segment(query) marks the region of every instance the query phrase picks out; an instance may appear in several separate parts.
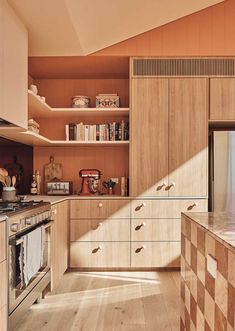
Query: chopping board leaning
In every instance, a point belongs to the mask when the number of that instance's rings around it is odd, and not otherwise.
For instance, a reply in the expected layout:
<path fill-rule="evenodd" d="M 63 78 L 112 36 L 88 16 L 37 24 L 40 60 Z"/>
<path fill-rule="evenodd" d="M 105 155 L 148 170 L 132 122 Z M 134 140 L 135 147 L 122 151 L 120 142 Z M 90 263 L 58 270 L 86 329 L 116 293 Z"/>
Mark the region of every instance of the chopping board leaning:
<path fill-rule="evenodd" d="M 48 163 L 44 166 L 44 172 L 45 186 L 47 182 L 51 181 L 56 178 L 58 180 L 62 180 L 62 165 L 59 163 L 55 163 L 54 160 L 54 156 L 50 156 L 50 162 Z"/>

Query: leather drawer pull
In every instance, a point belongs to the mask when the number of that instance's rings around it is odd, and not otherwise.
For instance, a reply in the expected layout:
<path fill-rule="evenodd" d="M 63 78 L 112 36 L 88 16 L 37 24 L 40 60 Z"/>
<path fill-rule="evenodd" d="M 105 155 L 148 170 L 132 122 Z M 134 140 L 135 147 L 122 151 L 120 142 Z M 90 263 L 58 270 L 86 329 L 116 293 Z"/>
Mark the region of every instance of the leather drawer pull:
<path fill-rule="evenodd" d="M 135 231 L 137 231 L 141 229 L 141 228 L 146 226 L 146 223 L 145 222 L 141 223 L 139 226 L 138 224 L 135 228 Z"/>
<path fill-rule="evenodd" d="M 144 202 L 142 203 L 134 209 L 136 210 L 134 211 L 137 211 L 142 210 L 140 209 L 146 206 L 146 203 Z"/>
<path fill-rule="evenodd" d="M 92 252 L 92 254 L 94 254 L 101 250 L 102 250 L 102 245 L 97 246 L 99 247 L 93 249 Z"/>
<path fill-rule="evenodd" d="M 144 249 L 146 249 L 146 246 L 144 245 L 140 247 L 135 250 L 135 253 L 139 253 Z"/>

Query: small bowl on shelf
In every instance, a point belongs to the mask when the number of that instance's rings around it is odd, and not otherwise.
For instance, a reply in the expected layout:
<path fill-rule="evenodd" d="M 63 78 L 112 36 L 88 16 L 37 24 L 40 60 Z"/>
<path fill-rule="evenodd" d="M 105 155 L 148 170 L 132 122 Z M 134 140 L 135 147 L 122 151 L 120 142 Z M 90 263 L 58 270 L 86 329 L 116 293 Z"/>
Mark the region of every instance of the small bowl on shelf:
<path fill-rule="evenodd" d="M 73 96 L 72 99 L 72 108 L 89 108 L 90 102 L 90 98 L 86 96 Z"/>

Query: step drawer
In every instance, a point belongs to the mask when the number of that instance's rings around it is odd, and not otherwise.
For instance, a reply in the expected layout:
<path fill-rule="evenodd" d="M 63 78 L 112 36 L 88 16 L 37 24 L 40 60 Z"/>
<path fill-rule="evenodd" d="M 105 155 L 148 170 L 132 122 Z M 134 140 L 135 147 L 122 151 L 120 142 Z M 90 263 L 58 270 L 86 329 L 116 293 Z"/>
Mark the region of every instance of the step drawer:
<path fill-rule="evenodd" d="M 71 202 L 70 217 L 78 219 L 95 218 L 93 219 L 116 218 L 118 219 L 123 218 L 130 218 L 130 205 L 129 200 L 106 200 L 99 199 L 95 200 L 72 200 Z"/>
<path fill-rule="evenodd" d="M 134 241 L 180 241 L 181 235 L 181 219 L 131 219 L 131 240 Z"/>
<path fill-rule="evenodd" d="M 70 241 L 80 241 L 78 242 L 89 241 L 130 241 L 130 219 L 77 219 L 70 221 Z"/>
<path fill-rule="evenodd" d="M 130 242 L 117 242 L 113 243 L 101 242 L 71 242 L 70 245 L 70 268 L 111 268 L 130 267 Z"/>
<path fill-rule="evenodd" d="M 131 242 L 131 267 L 140 268 L 159 268 L 176 267 L 180 267 L 180 251 L 181 247 L 180 242 Z"/>
<path fill-rule="evenodd" d="M 207 211 L 208 203 L 207 199 L 188 199 L 183 200 L 179 199 L 153 200 L 146 200 L 133 200 L 131 203 L 131 217 L 134 218 L 181 218 L 181 212 L 200 212 Z"/>

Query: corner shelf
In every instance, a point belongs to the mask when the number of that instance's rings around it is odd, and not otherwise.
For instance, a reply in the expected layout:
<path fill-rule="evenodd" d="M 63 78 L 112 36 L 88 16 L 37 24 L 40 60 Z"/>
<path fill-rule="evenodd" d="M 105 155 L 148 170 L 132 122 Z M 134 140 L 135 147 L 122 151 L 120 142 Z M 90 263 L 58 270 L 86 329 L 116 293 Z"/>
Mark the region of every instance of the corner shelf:
<path fill-rule="evenodd" d="M 19 132 L 3 128 L 3 129 L 0 130 L 1 136 L 21 143 L 26 145 L 35 146 L 48 146 L 48 147 L 52 146 L 56 147 L 57 146 L 103 146 L 127 146 L 129 145 L 129 141 L 71 141 L 55 140 L 51 140 L 41 135 L 34 132 L 30 131 Z"/>
<path fill-rule="evenodd" d="M 128 108 L 53 108 L 39 98 L 41 97 L 36 95 L 30 90 L 28 90 L 28 112 L 29 118 L 48 118 L 63 117 L 67 116 L 72 117 L 85 117 L 102 116 L 128 116 L 130 109 Z"/>

